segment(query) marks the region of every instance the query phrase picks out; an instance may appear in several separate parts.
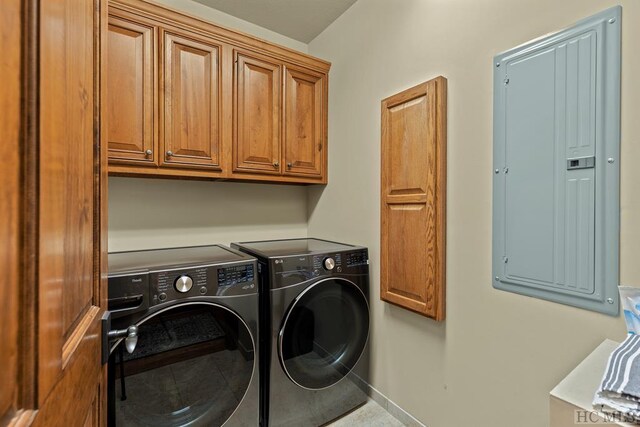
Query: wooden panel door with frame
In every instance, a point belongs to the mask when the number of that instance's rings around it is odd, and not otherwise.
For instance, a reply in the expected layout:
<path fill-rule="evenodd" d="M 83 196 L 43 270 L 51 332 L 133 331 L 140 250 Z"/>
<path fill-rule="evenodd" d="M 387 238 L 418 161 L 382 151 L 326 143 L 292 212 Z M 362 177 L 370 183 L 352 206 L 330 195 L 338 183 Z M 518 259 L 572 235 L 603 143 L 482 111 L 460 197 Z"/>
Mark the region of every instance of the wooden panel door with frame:
<path fill-rule="evenodd" d="M 234 86 L 234 109 L 233 164 L 233 171 L 257 173 L 273 175 L 281 173 L 280 154 L 280 120 L 281 66 L 265 57 L 248 52 L 236 51 L 234 60 L 236 71 Z"/>
<path fill-rule="evenodd" d="M 381 299 L 438 320 L 444 320 L 445 302 L 446 177 L 446 78 L 438 77 L 392 96 L 382 101 L 381 130 L 382 134 L 381 231 Z"/>
<path fill-rule="evenodd" d="M 209 168 L 217 171 L 221 171 L 221 120 L 222 108 L 221 85 L 221 70 L 220 61 L 222 46 L 211 41 L 197 38 L 193 35 L 173 30 L 161 30 L 163 46 L 161 85 L 162 111 L 162 123 L 161 144 L 162 148 L 161 165 L 181 167 L 190 167 Z"/>
<path fill-rule="evenodd" d="M 104 51 L 100 49 L 106 29 L 106 1 L 64 0 L 53 2 L 8 0 L 0 6 L 2 40 L 8 43 L 1 62 L 0 75 L 5 83 L 0 91 L 0 100 L 3 110 L 1 131 L 10 145 L 3 159 L 2 211 L 9 215 L 2 225 L 2 263 L 5 279 L 0 286 L 3 338 L 0 342 L 3 380 L 0 395 L 1 422 L 16 425 L 51 426 L 100 426 L 106 421 L 106 371 L 101 362 L 101 318 L 106 306 L 106 145 L 100 144 L 105 130 L 100 121 L 104 89 L 101 81 Z"/>
<path fill-rule="evenodd" d="M 327 75 L 290 66 L 285 69 L 284 114 L 284 145 L 285 175 L 297 175 L 306 177 L 323 178 L 326 173 L 326 111 L 325 106 L 327 89 L 326 85 Z"/>
<path fill-rule="evenodd" d="M 106 400 L 105 370 L 101 363 L 101 318 L 106 306 L 106 145 L 100 145 L 105 129 L 100 120 L 104 90 L 101 74 L 105 51 L 101 47 L 106 31 L 106 1 L 63 0 L 56 2 L 41 2 L 39 14 L 40 27 L 39 64 L 40 70 L 39 121 L 38 207 L 36 211 L 38 219 L 37 263 L 38 267 L 37 412 L 34 425 L 92 425 L 104 419 Z"/>
<path fill-rule="evenodd" d="M 152 23 L 144 22 L 137 16 L 110 11 L 108 27 L 107 60 L 107 105 L 108 109 L 107 134 L 109 149 L 109 160 L 116 163 L 149 164 L 157 164 L 156 133 L 156 62 L 157 28 Z"/>

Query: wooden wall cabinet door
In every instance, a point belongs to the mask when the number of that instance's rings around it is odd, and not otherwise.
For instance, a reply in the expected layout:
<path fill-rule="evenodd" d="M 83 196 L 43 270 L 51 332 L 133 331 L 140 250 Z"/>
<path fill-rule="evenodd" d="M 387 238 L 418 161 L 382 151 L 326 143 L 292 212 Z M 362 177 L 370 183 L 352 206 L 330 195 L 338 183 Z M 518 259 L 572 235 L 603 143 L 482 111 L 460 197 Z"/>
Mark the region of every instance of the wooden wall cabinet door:
<path fill-rule="evenodd" d="M 161 165 L 171 166 L 209 168 L 221 171 L 221 110 L 222 106 L 221 89 L 221 74 L 220 59 L 222 46 L 209 41 L 202 40 L 172 31 L 163 31 L 163 45 L 162 107 Z"/>
<path fill-rule="evenodd" d="M 327 182 L 327 139 L 328 75 L 330 63 L 211 23 L 143 0 L 109 0 L 110 20 L 108 30 L 108 119 L 109 173 L 113 175 L 176 178 L 222 179 L 301 184 L 323 184 Z"/>
<path fill-rule="evenodd" d="M 326 97 L 326 75 L 309 71 L 304 71 L 289 67 L 285 70 L 284 117 L 284 149 L 285 175 L 298 175 L 311 178 L 323 178 L 326 166 L 326 111 L 325 107 Z"/>
<path fill-rule="evenodd" d="M 280 174 L 282 169 L 280 162 L 280 122 L 281 66 L 261 56 L 243 52 L 235 52 L 236 77 L 234 84 L 234 125 L 233 150 L 233 171 L 268 174 Z"/>
<path fill-rule="evenodd" d="M 382 139 L 381 226 L 381 299 L 438 320 L 443 320 L 445 307 L 446 169 L 446 78 L 438 77 L 383 100 L 381 123 Z"/>
<path fill-rule="evenodd" d="M 108 101 L 107 133 L 109 152 L 109 160 L 114 163 L 157 164 L 155 115 L 156 109 L 156 82 L 155 78 L 156 60 L 156 30 L 154 26 L 136 22 L 129 17 L 109 16 L 107 48 L 108 52 L 107 72 Z"/>

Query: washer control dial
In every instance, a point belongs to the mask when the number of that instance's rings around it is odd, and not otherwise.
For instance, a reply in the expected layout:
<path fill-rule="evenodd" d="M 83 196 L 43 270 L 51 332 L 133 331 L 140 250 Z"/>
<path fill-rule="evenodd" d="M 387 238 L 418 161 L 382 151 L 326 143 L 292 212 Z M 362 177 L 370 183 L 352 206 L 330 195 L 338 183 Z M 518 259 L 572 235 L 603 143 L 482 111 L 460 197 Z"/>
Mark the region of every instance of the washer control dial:
<path fill-rule="evenodd" d="M 174 286 L 177 291 L 181 293 L 185 293 L 187 292 L 192 288 L 193 284 L 193 280 L 187 275 L 183 275 L 179 277 L 178 277 L 174 283 Z"/>
<path fill-rule="evenodd" d="M 329 257 L 328 257 L 324 259 L 323 264 L 323 265 L 325 269 L 330 271 L 331 269 L 332 271 L 335 266 L 335 261 L 333 258 Z"/>

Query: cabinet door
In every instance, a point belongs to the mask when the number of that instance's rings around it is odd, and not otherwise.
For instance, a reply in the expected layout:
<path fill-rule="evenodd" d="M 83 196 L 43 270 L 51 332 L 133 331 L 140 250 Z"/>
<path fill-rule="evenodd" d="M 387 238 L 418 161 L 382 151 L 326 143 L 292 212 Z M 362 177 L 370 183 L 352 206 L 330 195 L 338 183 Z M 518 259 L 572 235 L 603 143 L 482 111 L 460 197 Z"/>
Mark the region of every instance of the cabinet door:
<path fill-rule="evenodd" d="M 157 163 L 154 145 L 155 137 L 154 115 L 155 107 L 154 58 L 156 30 L 153 26 L 144 25 L 115 16 L 109 17 L 107 46 L 108 50 L 107 75 L 107 133 L 110 161 L 117 163 Z"/>
<path fill-rule="evenodd" d="M 380 299 L 441 321 L 445 316 L 446 191 L 446 80 L 443 76 L 436 78 L 382 100 L 381 133 L 381 258 Z"/>
<path fill-rule="evenodd" d="M 285 175 L 299 175 L 322 178 L 325 167 L 326 149 L 325 116 L 325 87 L 326 77 L 320 74 L 287 68 L 285 74 L 284 149 L 285 155 Z"/>
<path fill-rule="evenodd" d="M 220 169 L 220 127 L 221 105 L 220 74 L 220 56 L 221 46 L 168 31 L 164 33 L 163 81 L 163 132 L 161 138 L 163 150 L 161 164 L 168 166 L 191 167 Z"/>
<path fill-rule="evenodd" d="M 236 51 L 236 77 L 234 94 L 235 98 L 234 124 L 233 167 L 234 172 L 255 172 L 273 174 L 280 174 L 280 117 L 281 69 L 280 65 L 270 62 L 265 58 L 253 56 Z"/>

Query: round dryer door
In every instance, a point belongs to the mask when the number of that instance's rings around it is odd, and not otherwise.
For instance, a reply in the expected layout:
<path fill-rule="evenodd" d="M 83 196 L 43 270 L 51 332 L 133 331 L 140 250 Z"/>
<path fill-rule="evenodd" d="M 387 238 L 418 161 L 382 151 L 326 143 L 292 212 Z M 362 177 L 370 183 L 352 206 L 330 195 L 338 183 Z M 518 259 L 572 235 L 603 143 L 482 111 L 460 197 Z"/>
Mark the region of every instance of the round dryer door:
<path fill-rule="evenodd" d="M 138 342 L 133 353 L 129 354 L 121 341 L 112 354 L 109 367 L 110 385 L 110 416 L 115 418 L 115 426 L 220 426 L 232 416 L 236 417 L 242 410 L 235 411 L 241 405 L 249 410 L 255 410 L 252 422 L 257 422 L 258 395 L 252 396 L 248 391 L 253 376 L 255 360 L 254 341 L 248 326 L 235 312 L 213 303 L 188 303 L 174 306 L 153 315 L 138 323 Z"/>
<path fill-rule="evenodd" d="M 367 300 L 363 293 L 353 282 L 343 279 L 323 279 L 303 291 L 293 302 L 287 312 L 279 334 L 279 357 L 284 370 L 290 379 L 303 388 L 316 390 L 326 388 L 336 383 L 347 375 L 353 368 L 360 358 L 367 342 L 369 330 L 369 310 Z"/>

